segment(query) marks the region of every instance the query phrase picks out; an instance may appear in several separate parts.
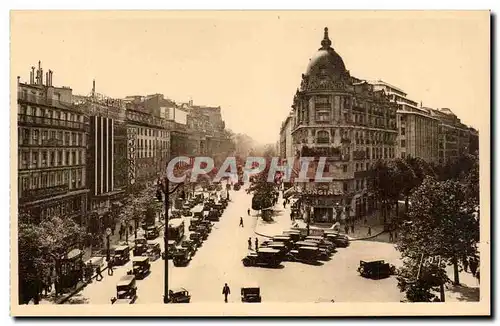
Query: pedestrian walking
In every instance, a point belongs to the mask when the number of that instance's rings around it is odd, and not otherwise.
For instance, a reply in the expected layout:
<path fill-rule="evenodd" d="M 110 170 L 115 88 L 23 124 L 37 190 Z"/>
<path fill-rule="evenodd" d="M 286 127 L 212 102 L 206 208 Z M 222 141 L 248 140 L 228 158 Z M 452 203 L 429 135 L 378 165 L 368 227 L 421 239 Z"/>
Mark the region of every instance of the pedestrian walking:
<path fill-rule="evenodd" d="M 255 247 L 256 249 L 254 250 L 258 251 L 259 246 L 259 242 L 257 236 L 255 239 Z"/>
<path fill-rule="evenodd" d="M 283 207 L 286 208 L 286 199 L 283 203 Z"/>
<path fill-rule="evenodd" d="M 243 220 L 241 216 L 240 219 L 239 226 L 244 227 L 243 222 Z"/>
<path fill-rule="evenodd" d="M 351 233 L 352 233 L 356 232 L 354 230 L 354 222 L 351 226 Z"/>
<path fill-rule="evenodd" d="M 228 301 L 228 296 L 230 293 L 230 289 L 227 283 L 226 282 L 222 290 L 222 294 L 224 295 L 224 302 L 227 303 Z"/>
<path fill-rule="evenodd" d="M 122 241 L 123 233 L 123 229 L 124 228 L 120 227 L 119 232 L 119 240 Z"/>
<path fill-rule="evenodd" d="M 345 234 L 349 234 L 349 228 L 347 224 L 344 226 Z"/>
<path fill-rule="evenodd" d="M 398 232 L 394 231 L 394 240 L 397 240 L 397 233 Z"/>
<path fill-rule="evenodd" d="M 113 267 L 113 260 L 114 259 L 110 258 L 107 264 L 108 270 L 108 276 L 112 276 L 114 272 Z"/>
<path fill-rule="evenodd" d="M 389 231 L 389 241 L 392 242 L 393 240 L 393 235 L 392 231 Z"/>
<path fill-rule="evenodd" d="M 248 249 L 251 250 L 252 248 L 252 244 L 251 237 L 249 237 L 248 240 Z"/>
<path fill-rule="evenodd" d="M 293 221 L 293 212 L 291 212 L 290 215 L 290 220 Z"/>
<path fill-rule="evenodd" d="M 103 278 L 101 271 L 101 269 L 99 265 L 96 268 L 96 279 L 97 281 L 101 281 Z"/>
<path fill-rule="evenodd" d="M 250 216 L 250 207 L 247 211 L 248 216 Z"/>
<path fill-rule="evenodd" d="M 131 225 L 129 225 L 129 232 L 130 234 L 133 233 L 133 226 Z"/>
<path fill-rule="evenodd" d="M 371 227 L 368 227 L 368 231 L 367 235 L 370 236 L 371 236 Z"/>
<path fill-rule="evenodd" d="M 480 282 L 480 270 L 477 270 L 476 275 L 476 277 L 478 281 L 479 284 Z"/>

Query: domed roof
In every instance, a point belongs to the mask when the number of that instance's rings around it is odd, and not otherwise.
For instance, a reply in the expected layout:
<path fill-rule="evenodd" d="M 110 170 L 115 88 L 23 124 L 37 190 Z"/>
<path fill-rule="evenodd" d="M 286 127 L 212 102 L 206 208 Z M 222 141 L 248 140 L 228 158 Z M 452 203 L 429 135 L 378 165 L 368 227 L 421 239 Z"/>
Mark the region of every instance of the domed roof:
<path fill-rule="evenodd" d="M 337 54 L 331 46 L 332 43 L 328 35 L 328 28 L 324 28 L 324 38 L 321 43 L 322 47 L 318 50 L 310 60 L 306 70 L 305 75 L 311 75 L 326 74 L 335 77 L 342 75 L 346 72 L 345 64 L 339 54 Z"/>

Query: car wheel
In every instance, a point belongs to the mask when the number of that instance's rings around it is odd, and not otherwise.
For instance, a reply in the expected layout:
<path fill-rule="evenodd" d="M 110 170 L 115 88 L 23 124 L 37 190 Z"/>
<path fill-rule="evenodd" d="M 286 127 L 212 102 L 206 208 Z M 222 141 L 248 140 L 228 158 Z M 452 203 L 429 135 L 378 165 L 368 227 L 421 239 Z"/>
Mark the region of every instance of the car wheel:
<path fill-rule="evenodd" d="M 247 267 L 250 266 L 250 262 L 249 261 L 245 259 L 244 261 L 243 259 L 243 265 Z"/>

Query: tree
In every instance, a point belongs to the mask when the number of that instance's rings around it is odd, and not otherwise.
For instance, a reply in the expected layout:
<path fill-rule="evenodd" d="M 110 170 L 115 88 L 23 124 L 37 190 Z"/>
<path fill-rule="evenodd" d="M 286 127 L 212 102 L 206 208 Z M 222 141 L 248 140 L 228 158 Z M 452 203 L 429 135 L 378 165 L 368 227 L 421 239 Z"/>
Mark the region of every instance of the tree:
<path fill-rule="evenodd" d="M 67 252 L 69 247 L 82 243 L 85 237 L 84 229 L 71 219 L 58 217 L 52 217 L 41 221 L 39 224 L 25 223 L 27 219 L 21 218 L 18 226 L 19 278 L 19 297 L 21 303 L 28 303 L 31 298 L 35 298 L 35 303 L 38 303 L 38 296 L 42 280 L 47 276 L 51 267 L 55 267 L 56 273 L 60 273 L 57 268 L 56 264 L 58 259 Z"/>
<path fill-rule="evenodd" d="M 479 239 L 479 222 L 474 216 L 475 209 L 474 204 L 469 201 L 463 184 L 451 180 L 439 182 L 431 178 L 426 178 L 420 187 L 416 189 L 410 198 L 412 204 L 409 208 L 406 221 L 402 224 L 397 246 L 398 250 L 402 252 L 403 256 L 407 256 L 417 253 L 427 256 L 439 256 L 454 266 L 454 283 L 459 285 L 459 275 L 458 262 L 463 257 L 477 253 L 476 244 Z"/>
<path fill-rule="evenodd" d="M 256 210 L 260 210 L 272 207 L 274 203 L 274 199 L 276 195 L 276 183 L 268 181 L 269 168 L 269 164 L 266 164 L 266 168 L 261 172 L 253 177 L 249 189 L 246 191 L 253 194 L 252 201 L 252 209 Z M 270 161 L 270 157 L 267 157 L 268 161 Z"/>
<path fill-rule="evenodd" d="M 407 300 L 411 302 L 432 302 L 438 298 L 431 291 L 439 287 L 443 295 L 444 292 L 444 284 L 450 281 L 444 268 L 445 266 L 440 262 L 436 263 L 432 263 L 422 255 L 415 254 L 414 256 L 405 258 L 403 261 L 403 266 L 398 269 L 398 274 L 397 278 L 398 282 L 398 286 L 401 292 L 405 292 Z"/>
<path fill-rule="evenodd" d="M 382 205 L 382 212 L 385 224 L 387 217 L 387 213 L 389 206 L 394 200 L 398 198 L 400 190 L 395 186 L 396 182 L 400 182 L 397 179 L 396 172 L 393 166 L 388 164 L 382 160 L 378 160 L 375 164 L 371 171 L 371 176 L 369 186 L 370 191 L 374 194 L 377 199 Z"/>
<path fill-rule="evenodd" d="M 407 161 L 402 159 L 398 158 L 391 164 L 393 180 L 394 181 L 393 186 L 395 187 L 394 192 L 395 197 L 396 195 L 396 217 L 398 217 L 399 213 L 398 209 L 399 207 L 398 203 L 399 195 L 403 195 L 405 198 L 405 204 L 406 212 L 408 211 L 409 201 L 409 197 L 414 189 L 418 184 L 418 179 L 414 171 Z"/>

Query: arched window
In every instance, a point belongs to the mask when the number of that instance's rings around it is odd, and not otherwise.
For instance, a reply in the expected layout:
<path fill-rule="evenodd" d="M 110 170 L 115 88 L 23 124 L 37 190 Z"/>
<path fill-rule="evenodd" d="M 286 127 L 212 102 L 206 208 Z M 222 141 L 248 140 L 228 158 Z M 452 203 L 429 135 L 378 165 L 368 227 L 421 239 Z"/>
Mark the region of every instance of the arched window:
<path fill-rule="evenodd" d="M 330 141 L 329 133 L 326 131 L 319 131 L 316 133 L 317 143 L 323 144 L 331 142 Z"/>

